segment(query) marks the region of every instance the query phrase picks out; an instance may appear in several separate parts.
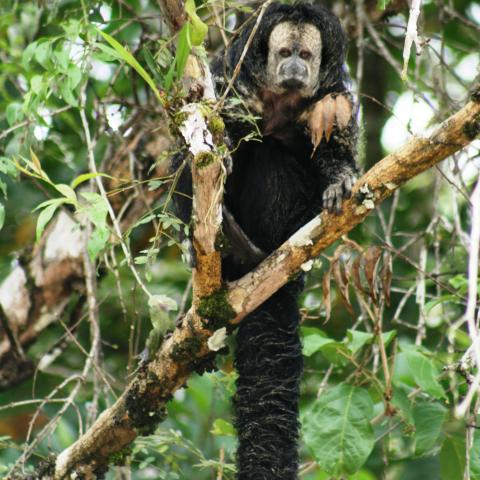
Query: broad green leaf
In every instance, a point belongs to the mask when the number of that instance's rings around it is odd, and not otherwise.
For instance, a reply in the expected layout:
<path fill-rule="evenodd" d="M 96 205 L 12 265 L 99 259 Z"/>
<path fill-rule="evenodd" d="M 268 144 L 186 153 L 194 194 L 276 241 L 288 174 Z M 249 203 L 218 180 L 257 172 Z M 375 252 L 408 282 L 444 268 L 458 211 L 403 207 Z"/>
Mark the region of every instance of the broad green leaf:
<path fill-rule="evenodd" d="M 324 332 L 317 328 L 311 327 L 302 327 L 301 331 L 303 338 L 303 355 L 308 357 L 312 355 L 318 351 L 324 346 L 335 341 L 327 336 Z"/>
<path fill-rule="evenodd" d="M 302 327 L 303 345 L 303 354 L 308 357 L 319 351 L 320 351 L 328 361 L 335 363 L 342 363 L 346 361 L 346 358 L 350 353 L 347 347 L 343 343 L 327 337 L 323 331 L 317 328 L 311 327 Z"/>
<path fill-rule="evenodd" d="M 135 70 L 145 81 L 148 84 L 155 94 L 160 103 L 163 103 L 163 101 L 153 79 L 138 62 L 129 51 L 124 48 L 117 40 L 105 32 L 98 30 L 96 31 L 117 51 L 121 58 Z"/>
<path fill-rule="evenodd" d="M 332 475 L 353 474 L 363 466 L 374 446 L 374 433 L 370 421 L 374 414 L 373 402 L 366 390 L 344 384 L 340 384 L 324 393 L 302 416 L 302 429 L 304 441 L 321 468 Z"/>
<path fill-rule="evenodd" d="M 57 202 L 53 204 L 48 206 L 40 212 L 39 216 L 37 220 L 36 231 L 36 241 L 38 242 L 40 239 L 46 226 L 51 219 L 59 205 Z"/>
<path fill-rule="evenodd" d="M 375 337 L 374 333 L 364 332 L 355 330 L 347 329 L 347 335 L 346 344 L 351 352 L 354 354 L 358 352 L 363 346 L 373 341 Z M 387 347 L 391 342 L 396 335 L 396 330 L 392 330 L 387 332 L 382 333 L 382 338 L 385 346 Z"/>
<path fill-rule="evenodd" d="M 231 436 L 233 437 L 236 436 L 236 431 L 232 424 L 229 422 L 221 418 L 217 418 L 213 423 L 213 427 L 210 432 L 214 435 Z"/>
<path fill-rule="evenodd" d="M 445 393 L 441 385 L 438 381 L 439 372 L 432 360 L 427 357 L 422 353 L 412 347 L 403 348 L 403 351 L 406 357 L 408 367 L 417 385 L 425 392 L 436 398 L 441 398 L 445 397 Z"/>
<path fill-rule="evenodd" d="M 413 407 L 413 413 L 415 428 L 415 455 L 421 455 L 430 451 L 436 444 L 441 432 L 442 425 L 445 419 L 447 412 L 446 408 L 438 403 L 425 403 L 421 404 L 418 404 Z"/>
<path fill-rule="evenodd" d="M 444 441 L 440 453 L 440 464 L 441 480 L 463 480 L 464 476 L 465 462 L 465 439 L 462 437 L 456 437 L 448 436 Z"/>

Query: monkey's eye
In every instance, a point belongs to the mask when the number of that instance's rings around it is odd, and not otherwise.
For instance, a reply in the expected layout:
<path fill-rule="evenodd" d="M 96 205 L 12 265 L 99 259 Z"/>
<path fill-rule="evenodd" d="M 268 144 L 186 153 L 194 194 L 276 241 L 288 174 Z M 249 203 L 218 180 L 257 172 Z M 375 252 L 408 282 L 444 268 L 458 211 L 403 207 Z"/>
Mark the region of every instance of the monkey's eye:
<path fill-rule="evenodd" d="M 291 56 L 292 52 L 287 48 L 282 48 L 279 50 L 279 54 L 283 57 L 286 58 Z"/>
<path fill-rule="evenodd" d="M 299 55 L 302 59 L 307 60 L 308 60 L 312 57 L 312 53 L 306 50 L 302 50 Z"/>

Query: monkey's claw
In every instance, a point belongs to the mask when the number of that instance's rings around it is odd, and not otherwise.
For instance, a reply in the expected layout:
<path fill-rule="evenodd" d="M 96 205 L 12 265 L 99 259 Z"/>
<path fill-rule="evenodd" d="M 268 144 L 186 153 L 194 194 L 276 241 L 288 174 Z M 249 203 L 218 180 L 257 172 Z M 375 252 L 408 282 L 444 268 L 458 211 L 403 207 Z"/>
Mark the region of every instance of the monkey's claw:
<path fill-rule="evenodd" d="M 308 118 L 308 124 L 311 136 L 311 140 L 315 148 L 320 144 L 324 135 L 327 143 L 330 139 L 334 124 L 340 129 L 344 129 L 349 123 L 352 115 L 352 103 L 346 94 L 339 94 L 335 95 L 329 94 L 322 99 L 316 102 Z"/>
<path fill-rule="evenodd" d="M 342 212 L 342 203 L 344 199 L 350 198 L 353 186 L 356 180 L 355 175 L 348 173 L 337 182 L 331 185 L 323 192 L 322 203 L 323 208 L 328 210 L 329 213 L 334 213 L 338 215 Z"/>

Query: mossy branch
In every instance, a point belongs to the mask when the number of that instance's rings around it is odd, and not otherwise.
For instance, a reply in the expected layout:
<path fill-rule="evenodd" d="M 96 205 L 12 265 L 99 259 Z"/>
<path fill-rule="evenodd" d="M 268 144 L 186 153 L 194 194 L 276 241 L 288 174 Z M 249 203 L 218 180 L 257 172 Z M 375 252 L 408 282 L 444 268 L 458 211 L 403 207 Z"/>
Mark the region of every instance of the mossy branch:
<path fill-rule="evenodd" d="M 480 134 L 480 99 L 477 93 L 468 104 L 441 124 L 435 132 L 426 138 L 414 138 L 401 148 L 383 159 L 360 178 L 355 187 L 352 198 L 343 204 L 343 214 L 336 216 L 323 212 L 302 228 L 251 272 L 239 280 L 228 285 L 228 289 L 222 292 L 222 298 L 227 301 L 229 315 L 221 320 L 234 324 L 238 322 L 270 296 L 298 271 L 303 263 L 315 256 L 361 222 L 380 203 L 407 181 L 443 160 L 472 142 Z M 56 479 L 64 478 L 74 470 L 78 473 L 96 472 L 106 468 L 113 454 L 123 449 L 139 435 L 147 433 L 154 428 L 166 403 L 170 400 L 177 389 L 185 385 L 190 374 L 208 368 L 215 353 L 209 350 L 207 343 L 210 334 L 204 327 L 197 329 L 190 310 L 186 316 L 183 323 L 164 344 L 153 361 L 141 371 L 114 406 L 104 412 L 90 429 L 75 443 L 59 455 L 56 464 Z"/>

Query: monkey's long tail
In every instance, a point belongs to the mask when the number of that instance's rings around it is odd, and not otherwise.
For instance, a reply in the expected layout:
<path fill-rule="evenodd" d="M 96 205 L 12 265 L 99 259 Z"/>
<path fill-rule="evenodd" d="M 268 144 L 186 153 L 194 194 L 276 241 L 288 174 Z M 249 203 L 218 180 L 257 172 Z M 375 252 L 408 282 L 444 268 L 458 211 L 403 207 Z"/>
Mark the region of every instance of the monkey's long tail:
<path fill-rule="evenodd" d="M 236 348 L 235 365 L 239 374 L 234 402 L 236 414 L 235 425 L 238 431 L 239 445 L 237 452 L 237 480 L 294 480 L 298 478 L 298 432 L 299 428 L 298 411 L 299 385 L 303 369 L 303 362 L 301 344 L 298 333 L 299 317 L 297 297 L 301 289 L 300 282 L 296 281 L 286 285 L 255 311 L 242 321 L 236 337 Z"/>

